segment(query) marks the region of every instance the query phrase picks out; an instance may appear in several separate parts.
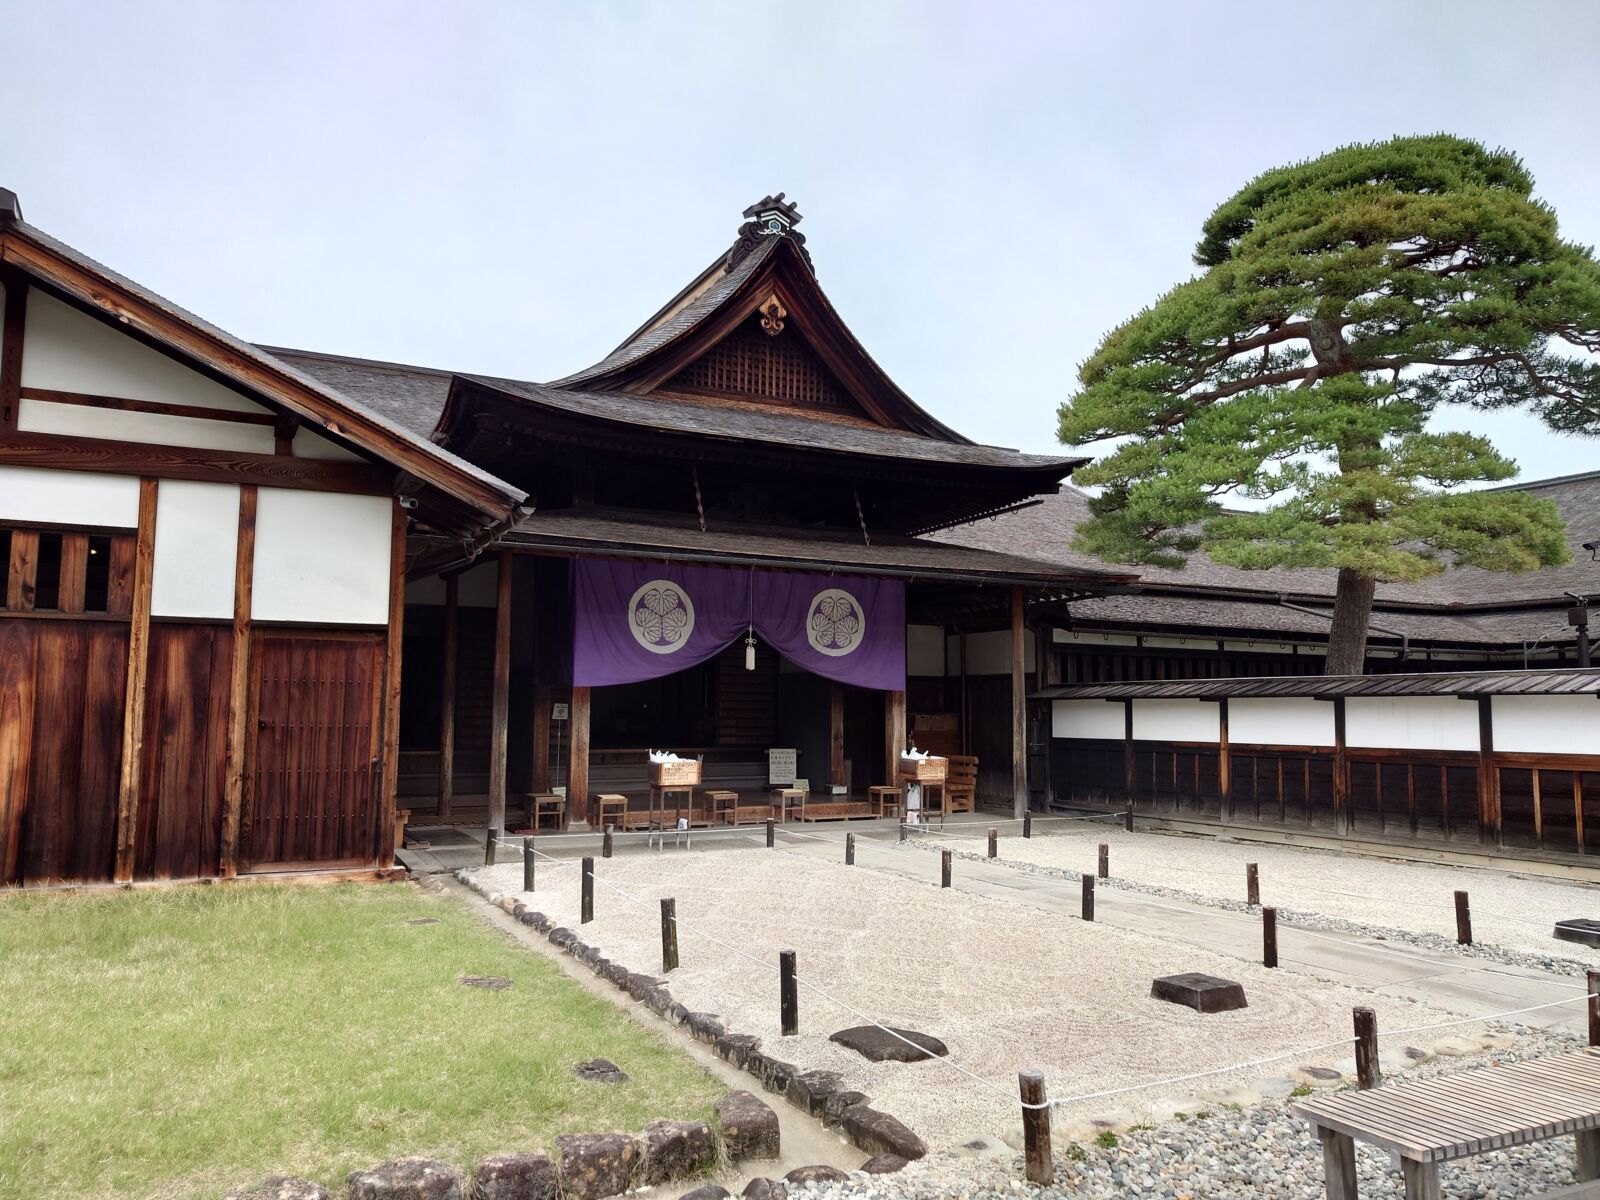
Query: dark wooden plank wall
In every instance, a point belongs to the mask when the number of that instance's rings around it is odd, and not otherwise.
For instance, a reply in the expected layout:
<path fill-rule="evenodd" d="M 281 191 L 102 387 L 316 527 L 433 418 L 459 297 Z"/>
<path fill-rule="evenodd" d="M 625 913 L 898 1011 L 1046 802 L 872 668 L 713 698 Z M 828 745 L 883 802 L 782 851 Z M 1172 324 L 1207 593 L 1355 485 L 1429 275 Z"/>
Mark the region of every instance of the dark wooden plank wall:
<path fill-rule="evenodd" d="M 747 671 L 744 664 L 745 646 L 742 639 L 720 652 L 715 661 L 717 741 L 719 745 L 769 747 L 776 743 L 779 657 L 774 649 L 758 642 L 755 671 Z"/>

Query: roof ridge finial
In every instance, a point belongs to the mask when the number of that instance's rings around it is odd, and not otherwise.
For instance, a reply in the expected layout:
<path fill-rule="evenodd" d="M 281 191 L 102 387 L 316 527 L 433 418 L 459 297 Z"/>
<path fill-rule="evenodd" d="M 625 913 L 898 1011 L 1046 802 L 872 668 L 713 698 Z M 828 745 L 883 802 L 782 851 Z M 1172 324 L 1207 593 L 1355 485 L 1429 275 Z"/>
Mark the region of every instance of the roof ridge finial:
<path fill-rule="evenodd" d="M 19 222 L 23 220 L 19 196 L 14 191 L 0 186 L 0 223 L 13 222 Z"/>
<path fill-rule="evenodd" d="M 756 247 L 763 237 L 781 237 L 789 239 L 800 252 L 808 267 L 811 265 L 809 255 L 804 249 L 805 236 L 793 228 L 803 219 L 796 204 L 786 200 L 784 191 L 766 196 L 743 211 L 745 222 L 739 229 L 736 242 L 730 250 L 725 263 L 725 272 L 732 272 Z"/>

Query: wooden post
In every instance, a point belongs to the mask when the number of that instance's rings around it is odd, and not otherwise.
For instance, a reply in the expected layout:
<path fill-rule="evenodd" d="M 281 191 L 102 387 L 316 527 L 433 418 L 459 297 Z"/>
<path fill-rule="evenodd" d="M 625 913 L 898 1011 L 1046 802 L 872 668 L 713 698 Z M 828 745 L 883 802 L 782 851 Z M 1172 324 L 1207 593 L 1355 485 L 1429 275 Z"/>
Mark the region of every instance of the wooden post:
<path fill-rule="evenodd" d="M 908 840 L 908 826 L 906 821 L 901 820 L 899 824 L 899 840 L 902 844 Z"/>
<path fill-rule="evenodd" d="M 1109 844 L 1101 843 L 1098 847 L 1097 876 L 1101 879 L 1109 879 Z"/>
<path fill-rule="evenodd" d="M 523 861 L 523 891 L 528 892 L 534 892 L 536 883 L 536 859 L 533 836 L 523 837 L 522 847 Z"/>
<path fill-rule="evenodd" d="M 582 858 L 581 879 L 580 923 L 592 923 L 594 910 L 594 860 L 591 856 Z"/>
<path fill-rule="evenodd" d="M 993 859 L 998 858 L 998 830 L 991 827 L 988 831 L 988 858 Z"/>
<path fill-rule="evenodd" d="M 226 765 L 220 852 L 220 874 L 225 878 L 235 877 L 238 870 L 249 739 L 250 617 L 252 600 L 255 529 L 258 495 L 256 486 L 247 484 L 240 487 L 239 524 L 236 551 L 232 637 L 233 642 L 225 757 Z"/>
<path fill-rule="evenodd" d="M 497 827 L 491 826 L 486 829 L 484 860 L 484 866 L 494 866 L 496 862 L 496 854 L 497 842 L 500 831 Z"/>
<path fill-rule="evenodd" d="M 530 790 L 535 793 L 549 793 L 551 789 L 550 748 L 552 697 L 550 684 L 536 684 L 534 690 L 534 703 L 531 732 L 532 744 L 532 762 Z"/>
<path fill-rule="evenodd" d="M 1131 811 L 1136 795 L 1136 771 L 1133 732 L 1133 700 L 1124 700 L 1123 704 L 1124 710 L 1124 771 L 1125 799 L 1127 807 Z"/>
<path fill-rule="evenodd" d="M 887 691 L 885 696 L 885 778 L 891 785 L 898 777 L 900 755 L 907 748 L 906 695 L 904 691 Z"/>
<path fill-rule="evenodd" d="M 1023 813 L 1022 836 L 1026 839 L 1031 839 L 1031 826 L 1032 820 L 1031 815 L 1031 811 Z"/>
<path fill-rule="evenodd" d="M 1346 743 L 1346 703 L 1344 697 L 1334 697 L 1333 702 L 1334 732 L 1333 791 L 1333 814 L 1336 833 L 1340 836 L 1347 836 L 1349 832 L 1349 773 Z M 1310 800 L 1309 795 L 1306 799 L 1309 816 Z"/>
<path fill-rule="evenodd" d="M 570 718 L 571 760 L 568 772 L 566 811 L 570 820 L 575 814 L 587 823 L 589 819 L 589 762 L 591 697 L 589 688 L 575 686 L 571 689 Z"/>
<path fill-rule="evenodd" d="M 506 779 L 507 767 L 511 622 L 512 612 L 512 552 L 503 550 L 498 555 L 495 640 L 494 649 L 488 799 L 488 822 L 503 829 L 506 815 Z"/>
<path fill-rule="evenodd" d="M 783 949 L 780 953 L 780 1015 L 782 1036 L 793 1036 L 799 1033 L 798 1012 L 798 998 L 796 968 L 796 951 Z"/>
<path fill-rule="evenodd" d="M 391 505 L 390 573 L 384 667 L 379 793 L 376 866 L 383 870 L 394 866 L 395 821 L 399 777 L 402 673 L 405 610 L 407 514 L 396 498 Z"/>
<path fill-rule="evenodd" d="M 678 944 L 674 898 L 662 898 L 660 902 L 663 973 L 668 973 L 679 967 Z"/>
<path fill-rule="evenodd" d="M 1083 920 L 1087 922 L 1093 922 L 1095 918 L 1095 893 L 1096 881 L 1093 875 L 1085 873 L 1082 877 L 1082 902 L 1081 915 Z"/>
<path fill-rule="evenodd" d="M 115 846 L 114 877 L 117 882 L 131 882 L 135 864 L 137 808 L 144 754 L 143 747 L 153 559 L 158 481 L 149 478 L 140 480 L 138 516 L 134 565 L 132 607 L 129 625 L 128 656 Z"/>
<path fill-rule="evenodd" d="M 852 833 L 847 833 L 845 843 L 845 865 L 854 865 L 855 861 L 855 835 Z"/>
<path fill-rule="evenodd" d="M 1499 845 L 1501 838 L 1501 812 L 1498 773 L 1494 748 L 1492 697 L 1482 696 L 1478 698 L 1480 745 L 1478 759 L 1478 786 L 1480 843 L 1484 845 Z"/>
<path fill-rule="evenodd" d="M 845 785 L 845 722 L 844 718 L 845 704 L 844 685 L 835 682 L 830 685 L 830 723 L 829 778 L 831 785 Z"/>
<path fill-rule="evenodd" d="M 1134 827 L 1134 801 L 1131 794 L 1126 803 L 1123 815 L 1123 824 L 1125 832 L 1133 833 Z"/>
<path fill-rule="evenodd" d="M 960 734 L 961 751 L 965 756 L 971 753 L 970 723 L 968 701 L 967 648 L 967 633 L 963 629 L 958 636 L 959 680 Z"/>
<path fill-rule="evenodd" d="M 1011 590 L 1010 619 L 1011 643 L 1011 740 L 1013 791 L 1013 817 L 1019 819 L 1029 810 L 1026 749 L 1026 706 L 1024 664 L 1024 589 L 1014 585 Z"/>
<path fill-rule="evenodd" d="M 941 853 L 941 888 L 950 888 L 952 879 L 952 852 L 944 849 Z"/>
<path fill-rule="evenodd" d="M 1462 890 L 1454 892 L 1455 911 L 1458 943 L 1462 945 L 1473 945 L 1473 937 L 1469 901 L 1469 892 Z"/>
<path fill-rule="evenodd" d="M 1277 914 L 1275 906 L 1262 907 L 1263 937 L 1263 966 L 1267 968 L 1276 968 L 1278 963 Z"/>
<path fill-rule="evenodd" d="M 1047 1104 L 1045 1081 L 1042 1073 L 1034 1068 L 1019 1073 L 1019 1088 L 1022 1105 L 1025 1152 L 1025 1174 L 1028 1182 L 1047 1185 L 1054 1181 L 1054 1172 L 1051 1139 L 1050 1109 L 1042 1106 Z"/>
<path fill-rule="evenodd" d="M 605 825 L 603 834 L 602 857 L 608 859 L 613 856 L 613 836 L 614 826 L 609 823 Z"/>
<path fill-rule="evenodd" d="M 5 299 L 0 338 L 0 430 L 13 431 L 17 429 L 21 399 L 21 378 L 29 287 L 28 279 L 17 271 L 7 269 L 4 273 Z"/>
<path fill-rule="evenodd" d="M 1220 812 L 1223 823 L 1231 822 L 1234 816 L 1232 793 L 1231 748 L 1229 737 L 1229 717 L 1228 700 L 1224 698 L 1219 701 L 1219 756 L 1218 760 L 1219 774 Z"/>
<path fill-rule="evenodd" d="M 1378 1087 L 1381 1082 L 1381 1071 L 1379 1063 L 1376 1016 L 1373 1009 L 1366 1007 L 1357 1007 L 1353 1009 L 1358 1086 L 1362 1091 Z"/>
<path fill-rule="evenodd" d="M 1600 971 L 1589 969 L 1586 974 L 1588 1029 L 1588 1045 L 1593 1046 L 1600 1046 Z"/>
<path fill-rule="evenodd" d="M 775 820 L 770 817 L 765 820 L 765 843 L 767 848 L 774 848 L 775 844 Z"/>
<path fill-rule="evenodd" d="M 1246 863 L 1247 905 L 1255 907 L 1260 905 L 1260 892 L 1258 863 Z"/>
<path fill-rule="evenodd" d="M 438 816 L 442 821 L 451 818 L 453 806 L 456 689 L 459 636 L 459 574 L 450 574 L 444 580 L 445 592 L 443 654 L 441 692 L 438 777 Z"/>

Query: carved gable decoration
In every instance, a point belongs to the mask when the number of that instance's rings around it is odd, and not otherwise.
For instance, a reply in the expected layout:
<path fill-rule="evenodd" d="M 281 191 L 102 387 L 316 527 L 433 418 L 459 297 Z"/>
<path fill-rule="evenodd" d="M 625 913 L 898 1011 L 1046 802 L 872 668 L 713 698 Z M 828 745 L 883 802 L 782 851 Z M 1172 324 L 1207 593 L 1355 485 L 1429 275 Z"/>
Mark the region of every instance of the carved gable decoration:
<path fill-rule="evenodd" d="M 723 339 L 658 387 L 658 391 L 760 402 L 870 419 L 865 411 L 846 390 L 794 326 L 775 297 Z"/>

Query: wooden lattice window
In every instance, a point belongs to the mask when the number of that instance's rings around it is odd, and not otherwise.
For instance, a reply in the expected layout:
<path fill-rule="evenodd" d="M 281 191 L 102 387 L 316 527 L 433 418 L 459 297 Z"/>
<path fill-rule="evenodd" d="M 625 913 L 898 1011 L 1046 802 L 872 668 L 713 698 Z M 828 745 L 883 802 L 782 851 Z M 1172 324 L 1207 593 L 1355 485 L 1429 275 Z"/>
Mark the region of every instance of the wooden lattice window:
<path fill-rule="evenodd" d="M 864 416 L 862 411 L 800 334 L 791 328 L 772 336 L 762 329 L 759 314 L 754 316 L 663 385 L 665 391 L 733 397 Z"/>
<path fill-rule="evenodd" d="M 90 615 L 127 616 L 131 609 L 132 582 L 135 539 L 133 535 L 71 530 L 0 527 L 0 612 L 7 614 L 38 612 Z"/>

